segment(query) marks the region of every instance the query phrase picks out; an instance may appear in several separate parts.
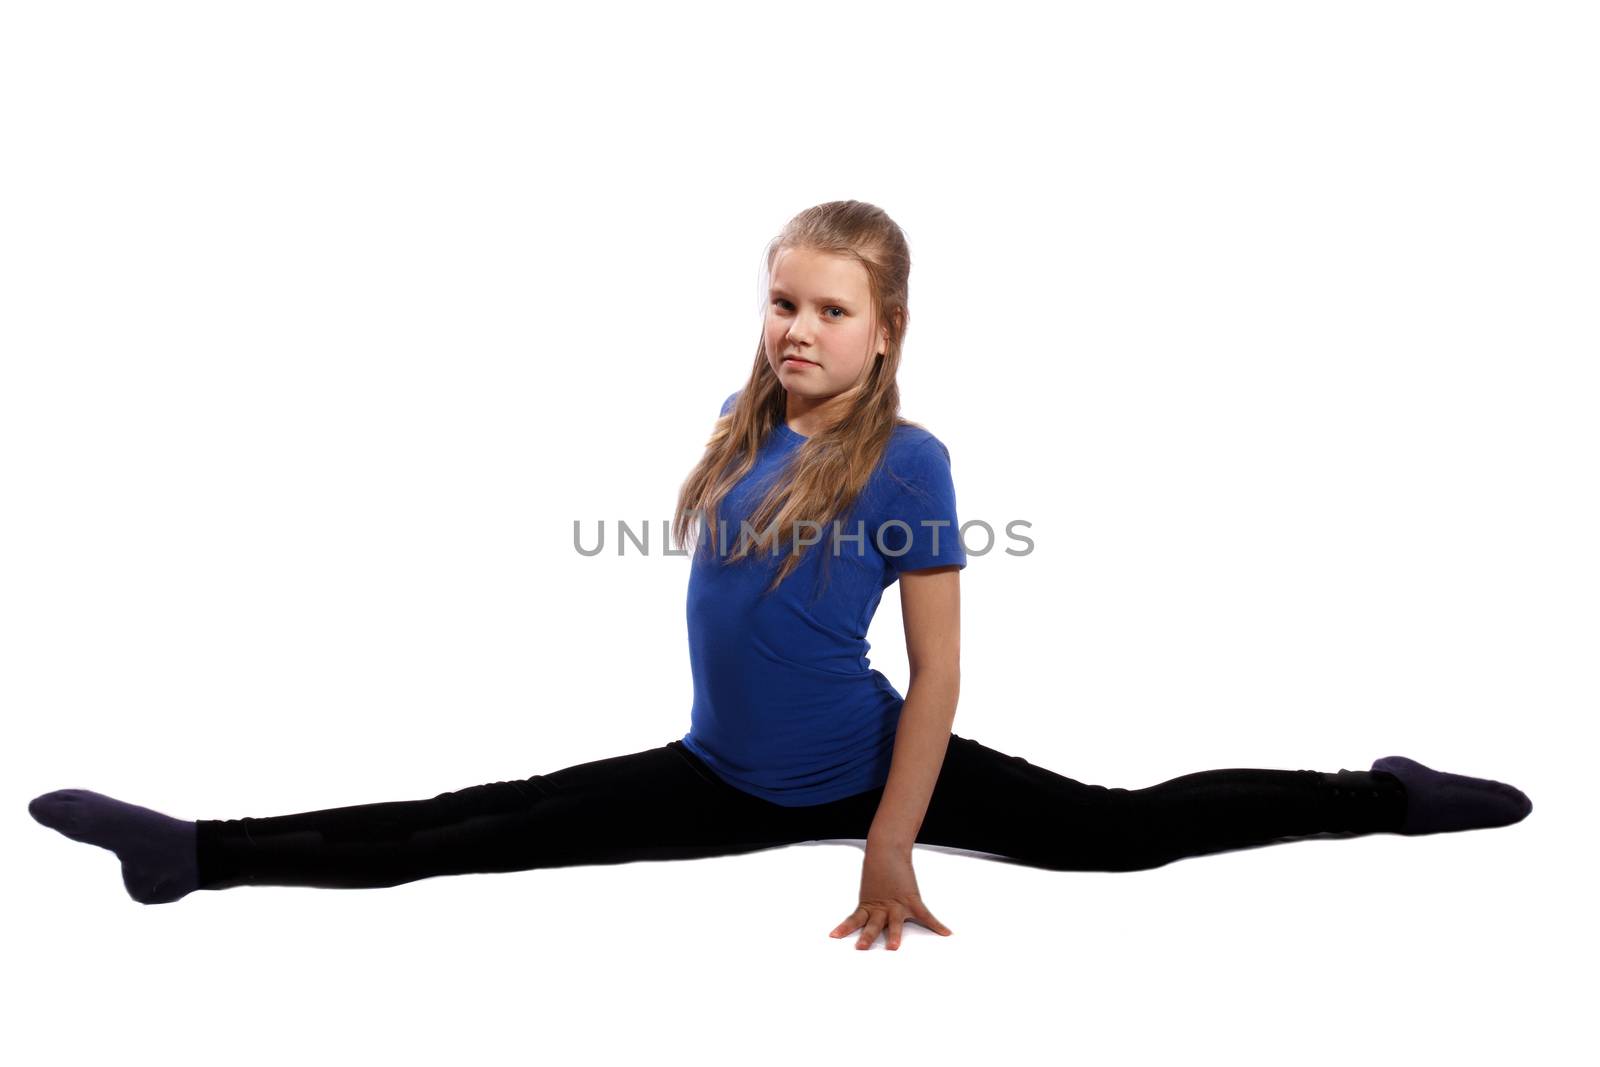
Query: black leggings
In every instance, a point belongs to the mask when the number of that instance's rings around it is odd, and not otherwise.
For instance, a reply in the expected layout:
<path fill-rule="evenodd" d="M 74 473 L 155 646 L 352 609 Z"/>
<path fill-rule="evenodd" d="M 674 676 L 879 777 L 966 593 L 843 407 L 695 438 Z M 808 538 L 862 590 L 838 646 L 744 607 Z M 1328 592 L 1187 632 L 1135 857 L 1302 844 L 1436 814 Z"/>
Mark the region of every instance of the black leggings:
<path fill-rule="evenodd" d="M 197 821 L 200 888 L 219 889 L 248 884 L 354 888 L 391 886 L 433 876 L 736 854 L 810 840 L 865 839 L 883 788 L 824 804 L 788 808 L 748 794 L 724 782 L 678 740 L 664 746 L 578 765 L 523 780 L 478 785 L 426 799 L 358 805 L 275 817 Z M 969 850 L 1048 869 L 1122 871 L 1159 867 L 1176 859 L 1306 836 L 1398 831 L 1405 812 L 1405 792 L 1397 778 L 1382 772 L 1239 769 L 1203 771 L 1137 790 L 1087 785 L 953 734 L 917 842 Z"/>

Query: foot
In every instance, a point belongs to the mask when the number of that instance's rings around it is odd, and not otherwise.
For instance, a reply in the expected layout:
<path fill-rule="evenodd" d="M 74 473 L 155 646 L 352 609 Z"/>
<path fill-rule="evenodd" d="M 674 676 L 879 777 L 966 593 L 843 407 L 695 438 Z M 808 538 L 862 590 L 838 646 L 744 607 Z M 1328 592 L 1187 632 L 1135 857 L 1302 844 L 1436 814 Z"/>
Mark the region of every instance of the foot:
<path fill-rule="evenodd" d="M 198 865 L 196 849 L 196 824 L 82 789 L 63 789 L 37 797 L 29 803 L 29 812 L 37 821 L 72 839 L 114 851 L 121 861 L 124 886 L 136 902 L 149 904 L 173 902 L 198 888 Z"/>
<path fill-rule="evenodd" d="M 1515 787 L 1496 781 L 1437 771 L 1404 756 L 1388 756 L 1375 761 L 1370 770 L 1386 772 L 1398 778 L 1407 790 L 1407 809 L 1400 833 L 1423 834 L 1505 826 L 1521 821 L 1533 810 L 1530 799 Z"/>

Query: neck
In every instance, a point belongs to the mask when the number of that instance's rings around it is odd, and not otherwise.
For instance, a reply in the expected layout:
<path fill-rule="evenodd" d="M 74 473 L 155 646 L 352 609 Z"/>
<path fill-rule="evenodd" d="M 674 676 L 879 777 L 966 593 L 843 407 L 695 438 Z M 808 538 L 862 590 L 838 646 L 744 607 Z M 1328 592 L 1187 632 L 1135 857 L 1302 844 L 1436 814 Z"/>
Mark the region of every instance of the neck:
<path fill-rule="evenodd" d="M 786 405 L 785 421 L 790 428 L 803 436 L 811 437 L 835 424 L 846 403 L 844 394 L 822 399 L 813 399 L 788 393 Z"/>

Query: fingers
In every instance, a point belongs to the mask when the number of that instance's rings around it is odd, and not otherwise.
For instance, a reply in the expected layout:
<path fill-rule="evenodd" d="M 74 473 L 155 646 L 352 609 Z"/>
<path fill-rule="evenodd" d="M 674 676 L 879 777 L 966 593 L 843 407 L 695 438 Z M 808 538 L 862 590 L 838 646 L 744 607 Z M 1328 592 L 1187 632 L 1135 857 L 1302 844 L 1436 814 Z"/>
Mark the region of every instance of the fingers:
<path fill-rule="evenodd" d="M 829 933 L 829 937 L 837 938 L 845 936 L 862 926 L 868 917 L 866 909 L 860 907 Z"/>
<path fill-rule="evenodd" d="M 861 934 L 856 945 L 857 949 L 870 949 L 880 934 L 887 930 L 886 948 L 897 951 L 903 939 L 903 928 L 906 921 L 913 921 L 943 936 L 950 936 L 953 932 L 925 907 L 919 903 L 910 909 L 897 909 L 860 907 L 830 932 L 829 936 L 837 939 L 860 929 Z"/>
<path fill-rule="evenodd" d="M 914 920 L 943 936 L 950 936 L 952 931 L 936 918 L 932 914 L 925 906 L 919 906 L 913 915 Z"/>
<path fill-rule="evenodd" d="M 887 913 L 880 909 L 870 911 L 868 921 L 855 948 L 861 950 L 869 949 L 883 929 Z"/>

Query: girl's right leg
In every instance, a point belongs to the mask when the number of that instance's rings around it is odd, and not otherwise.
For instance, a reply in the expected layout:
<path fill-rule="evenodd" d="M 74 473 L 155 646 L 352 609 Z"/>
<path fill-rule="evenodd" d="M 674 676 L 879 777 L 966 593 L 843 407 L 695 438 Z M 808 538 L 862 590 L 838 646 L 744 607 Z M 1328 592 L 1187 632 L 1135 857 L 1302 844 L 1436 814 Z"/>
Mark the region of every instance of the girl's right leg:
<path fill-rule="evenodd" d="M 265 818 L 198 821 L 199 888 L 222 889 L 245 884 L 352 888 L 385 887 L 439 875 L 502 872 L 573 865 L 690 858 L 755 851 L 800 840 L 766 817 L 771 807 L 708 775 L 679 741 L 661 747 L 577 765 L 548 774 L 469 787 L 425 799 L 368 804 Z"/>
<path fill-rule="evenodd" d="M 806 839 L 804 826 L 778 818 L 785 810 L 724 783 L 677 740 L 662 747 L 577 765 L 549 774 L 470 787 L 426 799 L 359 805 L 266 818 L 184 821 L 84 789 L 62 789 L 34 798 L 28 809 L 36 820 L 72 839 L 113 851 L 121 862 L 124 886 L 135 901 L 149 904 L 176 901 L 197 888 L 222 889 L 244 884 L 347 888 L 386 887 L 437 875 L 511 871 L 535 868 L 699 857 L 753 851 Z"/>

